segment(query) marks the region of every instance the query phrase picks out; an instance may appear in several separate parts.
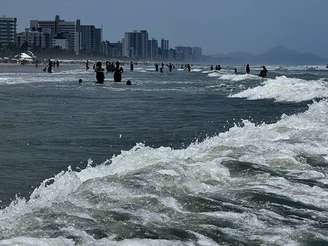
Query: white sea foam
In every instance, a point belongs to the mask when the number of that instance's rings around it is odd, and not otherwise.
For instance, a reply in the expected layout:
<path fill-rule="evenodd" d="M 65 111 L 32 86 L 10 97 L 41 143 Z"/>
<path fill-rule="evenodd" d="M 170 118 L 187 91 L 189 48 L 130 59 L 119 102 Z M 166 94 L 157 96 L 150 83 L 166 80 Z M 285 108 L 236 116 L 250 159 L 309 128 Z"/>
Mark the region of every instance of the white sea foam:
<path fill-rule="evenodd" d="M 55 207 L 56 211 L 63 207 L 61 213 L 65 212 L 70 204 L 84 208 L 88 211 L 96 209 L 103 211 L 109 210 L 122 212 L 136 216 L 145 225 L 151 225 L 165 221 L 165 227 L 171 223 L 176 224 L 174 213 L 196 215 L 186 210 L 173 196 L 178 193 L 193 196 L 211 194 L 221 194 L 226 197 L 231 192 L 244 189 L 287 197 L 293 201 L 315 206 L 322 209 L 328 209 L 328 191 L 322 188 L 293 183 L 284 178 L 261 174 L 250 177 L 233 177 L 226 161 L 249 162 L 281 171 L 294 177 L 313 178 L 322 183 L 328 183 L 327 179 L 323 173 L 313 169 L 307 162 L 298 157 L 302 155 L 328 157 L 328 132 L 327 128 L 328 116 L 328 102 L 324 100 L 310 105 L 307 111 L 300 114 L 289 116 L 284 115 L 278 123 L 257 125 L 248 121 L 244 121 L 242 126 L 234 126 L 230 130 L 215 137 L 211 137 L 200 143 L 194 143 L 184 149 L 176 150 L 168 147 L 152 148 L 139 144 L 129 151 L 124 151 L 107 162 L 99 166 L 93 167 L 89 166 L 80 172 L 70 170 L 59 174 L 51 180 L 44 181 L 41 186 L 34 191 L 29 201 L 19 199 L 8 207 L 0 211 L 0 232 L 13 235 L 19 234 L 28 224 L 28 215 L 39 210 Z M 214 212 L 206 215 L 228 220 L 241 230 L 225 229 L 225 233 L 240 237 L 243 232 L 252 230 L 253 236 L 260 239 L 261 233 L 274 233 L 271 238 L 262 237 L 264 244 L 268 243 L 275 237 L 274 241 L 281 245 L 288 239 L 291 234 L 299 232 L 298 228 L 286 226 L 283 233 L 279 232 L 280 225 L 274 227 L 262 221 L 257 215 L 258 211 L 251 211 L 248 207 L 244 213 L 225 213 Z M 89 235 L 85 235 L 78 228 L 68 230 L 70 234 L 78 236 L 84 244 L 109 245 L 196 245 L 186 242 L 159 240 L 144 240 L 134 239 L 118 242 L 108 239 L 95 240 Z M 152 208 L 151 203 L 146 203 L 139 210 L 133 207 L 138 199 L 158 200 L 158 207 Z M 212 241 L 203 237 L 199 239 L 198 245 L 211 245 Z M 124 185 L 124 180 L 131 182 L 137 180 L 137 186 Z M 24 240 L 18 238 L 1 241 L 2 245 L 9 245 L 10 240 Z M 273 217 L 263 210 L 261 216 Z M 77 217 L 93 220 L 91 215 Z M 168 210 L 175 212 L 164 213 Z M 54 241 L 54 246 L 59 241 Z"/>
<path fill-rule="evenodd" d="M 218 77 L 222 80 L 229 80 L 235 82 L 246 80 L 260 80 L 262 79 L 258 76 L 249 74 L 225 74 Z"/>
<path fill-rule="evenodd" d="M 94 74 L 90 71 L 86 71 L 81 69 L 72 69 L 74 70 L 70 70 L 58 72 L 54 71 L 55 72 L 50 74 L 48 73 L 42 73 L 44 72 L 38 73 L 0 73 L 0 85 L 8 85 L 23 84 L 40 83 L 59 82 L 63 82 L 76 81 L 83 76 L 83 77 Z"/>
<path fill-rule="evenodd" d="M 203 70 L 199 68 L 195 68 L 190 70 L 192 71 L 190 72 L 201 72 Z"/>
<path fill-rule="evenodd" d="M 42 239 L 32 238 L 24 237 L 21 237 L 17 238 L 0 241 L 0 246 L 13 246 L 11 245 L 20 246 L 71 246 L 75 245 L 74 241 L 70 239 L 61 238 L 53 239 L 46 238 Z"/>
<path fill-rule="evenodd" d="M 263 82 L 260 86 L 253 88 L 248 89 L 239 93 L 232 95 L 229 97 L 242 98 L 246 98 L 250 100 L 267 99 L 273 99 L 279 102 L 299 102 L 311 100 L 317 98 L 324 98 L 328 97 L 328 85 L 326 81 L 320 80 L 313 80 L 309 81 L 300 79 L 293 78 L 289 78 L 282 76 L 274 79 L 270 79 Z"/>
<path fill-rule="evenodd" d="M 216 71 L 214 72 L 208 73 L 208 77 L 218 77 L 222 76 L 223 72 Z"/>

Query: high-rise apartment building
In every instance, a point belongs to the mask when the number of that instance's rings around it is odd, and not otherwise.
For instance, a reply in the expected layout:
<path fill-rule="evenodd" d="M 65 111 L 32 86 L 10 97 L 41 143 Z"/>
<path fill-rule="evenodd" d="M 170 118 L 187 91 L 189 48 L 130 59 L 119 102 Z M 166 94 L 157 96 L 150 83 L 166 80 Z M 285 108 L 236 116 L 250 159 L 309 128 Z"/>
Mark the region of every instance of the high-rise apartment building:
<path fill-rule="evenodd" d="M 79 34 L 80 32 L 80 47 L 81 53 L 88 54 L 90 54 L 99 53 L 101 49 L 102 39 L 102 29 L 98 28 L 97 28 L 93 25 L 80 25 Z"/>
<path fill-rule="evenodd" d="M 30 25 L 30 29 L 33 30 L 38 30 L 38 29 L 42 31 L 45 29 L 50 31 L 51 35 L 51 39 L 55 39 L 58 38 L 63 39 L 67 39 L 68 45 L 68 50 L 74 51 L 77 54 L 79 54 L 80 48 L 80 35 L 79 31 L 80 27 L 80 22 L 79 20 L 75 21 L 69 21 L 61 20 L 59 16 L 57 15 L 53 21 L 31 20 Z"/>
<path fill-rule="evenodd" d="M 16 41 L 16 36 L 17 20 L 16 18 L 8 17 L 0 17 L 0 46 L 5 47 L 9 45 L 14 45 Z"/>
<path fill-rule="evenodd" d="M 169 40 L 162 39 L 161 42 L 161 58 L 165 60 L 166 59 L 168 59 L 169 51 Z"/>
<path fill-rule="evenodd" d="M 158 59 L 158 52 L 159 48 L 158 45 L 158 41 L 155 39 L 153 39 L 148 41 L 148 57 L 150 60 L 154 60 Z"/>
<path fill-rule="evenodd" d="M 27 29 L 23 32 L 17 34 L 16 43 L 17 47 L 21 48 L 24 45 L 26 45 L 26 48 L 31 48 L 36 49 L 34 48 L 43 49 L 49 48 L 51 47 L 50 30 L 43 30 L 43 32 L 39 30 L 33 30 Z"/>
<path fill-rule="evenodd" d="M 176 58 L 177 60 L 186 61 L 192 61 L 193 55 L 193 49 L 194 48 L 190 47 L 178 46 L 180 47 L 176 47 Z"/>
<path fill-rule="evenodd" d="M 122 41 L 123 45 L 123 56 L 136 59 L 147 59 L 148 57 L 148 32 L 144 30 L 143 30 L 139 32 L 138 31 L 130 32 L 125 33 L 125 35 Z"/>

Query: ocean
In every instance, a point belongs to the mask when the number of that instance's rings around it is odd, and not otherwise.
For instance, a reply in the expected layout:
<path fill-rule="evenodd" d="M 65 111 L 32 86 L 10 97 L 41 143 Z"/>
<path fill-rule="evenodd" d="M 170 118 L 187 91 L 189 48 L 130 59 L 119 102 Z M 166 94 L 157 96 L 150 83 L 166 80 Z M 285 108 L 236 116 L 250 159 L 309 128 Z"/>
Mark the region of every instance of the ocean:
<path fill-rule="evenodd" d="M 212 245 L 328 245 L 328 69 L 323 66 L 268 66 L 269 76 L 266 80 L 258 77 L 260 66 L 252 66 L 251 76 L 243 74 L 244 68 L 238 65 L 239 74 L 233 74 L 234 66 L 224 68 L 220 71 L 209 71 L 209 66 L 193 65 L 191 73 L 178 69 L 172 72 L 156 73 L 152 65 L 137 64 L 133 73 L 126 66 L 123 81 L 132 80 L 132 86 L 113 82 L 113 74 L 106 74 L 105 85 L 95 85 L 95 73 L 85 70 L 83 65 L 63 64 L 51 74 L 43 73 L 40 67 L 1 64 L 0 71 L 0 245 L 157 245 L 207 246 Z"/>

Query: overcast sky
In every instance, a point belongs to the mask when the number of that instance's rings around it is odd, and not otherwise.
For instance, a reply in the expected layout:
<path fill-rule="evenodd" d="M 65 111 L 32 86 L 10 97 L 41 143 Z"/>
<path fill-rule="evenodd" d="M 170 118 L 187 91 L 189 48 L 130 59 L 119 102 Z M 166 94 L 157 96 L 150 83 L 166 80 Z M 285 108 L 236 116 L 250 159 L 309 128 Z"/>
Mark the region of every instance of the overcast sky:
<path fill-rule="evenodd" d="M 147 29 L 152 37 L 159 39 L 164 37 L 170 40 L 171 46 L 184 45 L 201 46 L 206 53 L 214 54 L 235 51 L 246 51 L 254 53 L 259 53 L 278 45 L 282 45 L 300 51 L 309 52 L 328 57 L 328 0 L 322 0 L 179 0 L 90 0 L 0 0 L 0 15 L 13 16 L 18 18 L 18 26 L 20 31 L 29 25 L 29 19 L 53 19 L 56 14 L 67 20 L 81 19 L 82 24 L 92 24 L 104 27 L 104 38 L 114 42 L 120 40 L 124 32 L 138 29 Z"/>

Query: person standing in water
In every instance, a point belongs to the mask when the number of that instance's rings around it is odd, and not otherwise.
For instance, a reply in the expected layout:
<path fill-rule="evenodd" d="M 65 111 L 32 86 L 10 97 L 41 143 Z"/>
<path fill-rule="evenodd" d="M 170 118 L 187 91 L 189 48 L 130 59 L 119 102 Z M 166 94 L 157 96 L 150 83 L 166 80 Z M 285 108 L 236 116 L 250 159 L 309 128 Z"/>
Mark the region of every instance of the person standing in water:
<path fill-rule="evenodd" d="M 190 72 L 191 72 L 191 65 L 189 64 L 187 64 L 187 71 Z"/>
<path fill-rule="evenodd" d="M 155 71 L 158 72 L 159 70 L 159 66 L 156 62 L 155 67 Z"/>
<path fill-rule="evenodd" d="M 173 68 L 173 67 L 172 63 L 169 63 L 169 72 L 172 72 Z"/>
<path fill-rule="evenodd" d="M 89 69 L 89 61 L 87 60 L 85 65 L 87 65 L 85 67 L 87 72 Z"/>
<path fill-rule="evenodd" d="M 133 72 L 134 70 L 134 64 L 132 60 L 130 63 L 130 71 Z"/>
<path fill-rule="evenodd" d="M 48 73 L 52 73 L 52 68 L 53 64 L 51 60 L 49 58 L 48 65 L 48 70 L 47 68 Z"/>
<path fill-rule="evenodd" d="M 104 73 L 104 69 L 102 67 L 102 62 L 97 62 L 95 68 L 97 84 L 103 84 L 105 79 Z"/>
<path fill-rule="evenodd" d="M 116 63 L 116 66 L 114 74 L 114 81 L 116 82 L 120 82 L 122 81 L 122 77 L 123 69 L 124 68 L 120 67 L 120 63 L 118 60 Z"/>
<path fill-rule="evenodd" d="M 250 74 L 250 65 L 248 63 L 246 66 L 246 73 L 249 74 Z"/>

